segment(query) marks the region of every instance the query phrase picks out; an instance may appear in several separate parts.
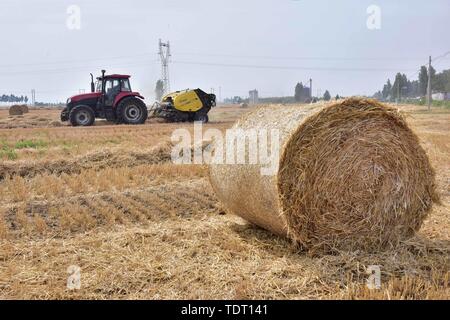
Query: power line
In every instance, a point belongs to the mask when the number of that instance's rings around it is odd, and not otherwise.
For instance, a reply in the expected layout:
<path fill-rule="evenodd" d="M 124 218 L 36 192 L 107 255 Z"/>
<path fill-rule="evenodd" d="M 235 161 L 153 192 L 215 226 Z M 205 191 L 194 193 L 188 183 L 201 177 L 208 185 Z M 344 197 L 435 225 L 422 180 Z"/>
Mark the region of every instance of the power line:
<path fill-rule="evenodd" d="M 2 72 L 1 71 L 0 76 L 23 75 L 33 75 L 52 74 L 72 72 L 83 71 L 98 67 L 99 66 L 82 66 L 84 67 L 68 68 L 47 69 L 33 70 L 10 71 Z M 139 63 L 121 64 L 110 64 L 107 66 L 118 68 L 128 67 L 141 66 L 146 66 L 151 65 L 159 63 L 155 61 L 156 62 L 143 62 Z"/>
<path fill-rule="evenodd" d="M 450 51 L 447 52 L 437 57 L 431 59 L 432 62 L 434 62 L 440 59 L 442 59 L 446 57 L 446 56 L 450 54 Z"/>
<path fill-rule="evenodd" d="M 177 52 L 177 55 L 198 56 L 224 57 L 237 58 L 259 59 L 280 60 L 309 60 L 332 61 L 340 60 L 345 61 L 354 61 L 358 60 L 365 61 L 395 61 L 402 60 L 400 61 L 411 60 L 422 60 L 422 58 L 402 57 L 307 57 L 309 56 L 301 57 L 281 57 L 269 56 L 247 55 L 221 54 L 215 53 L 189 53 Z"/>
<path fill-rule="evenodd" d="M 236 68 L 264 69 L 294 70 L 322 71 L 357 71 L 368 72 L 366 71 L 375 72 L 398 71 L 398 69 L 384 68 L 352 68 L 330 67 L 313 67 L 291 66 L 280 66 L 260 65 L 238 64 L 211 63 L 206 62 L 190 61 L 173 61 L 173 63 L 178 64 L 194 65 L 211 66 L 225 67 Z M 413 69 L 403 69 L 403 71 L 410 71 Z"/>
<path fill-rule="evenodd" d="M 130 55 L 126 56 L 104 57 L 80 59 L 72 60 L 64 60 L 48 62 L 33 63 L 19 64 L 14 64 L 0 65 L 0 67 L 4 68 L 15 67 L 42 66 L 51 65 L 53 65 L 68 63 L 78 63 L 96 61 L 115 60 L 122 59 L 126 59 L 138 57 L 147 57 L 149 53 L 141 53 L 143 54 Z"/>
<path fill-rule="evenodd" d="M 213 63 L 193 61 L 173 61 L 173 63 L 180 64 L 194 65 L 213 66 L 236 68 L 266 69 L 295 70 L 325 71 L 360 71 L 364 72 L 371 71 L 375 72 L 398 71 L 398 69 L 386 68 L 353 68 L 331 67 L 313 67 L 291 66 L 256 65 L 244 64 L 235 64 Z M 82 67 L 48 69 L 26 70 L 1 72 L 0 76 L 5 75 L 23 75 L 21 74 L 29 75 L 47 73 L 61 73 L 77 71 L 89 70 L 97 66 L 84 66 Z M 112 67 L 121 67 L 144 66 L 158 63 L 156 62 L 146 62 L 123 64 L 108 64 Z M 403 69 L 403 71 L 410 71 L 413 69 Z"/>
<path fill-rule="evenodd" d="M 379 61 L 392 60 L 419 60 L 415 58 L 385 57 L 280 57 L 262 56 L 240 55 L 225 54 L 205 53 L 177 53 L 177 55 L 193 55 L 225 57 L 247 58 L 256 59 L 254 58 L 284 60 L 340 60 L 344 61 L 367 60 Z M 336 71 L 392 71 L 395 69 L 387 68 L 363 68 L 315 67 L 281 66 L 236 64 L 210 63 L 206 62 L 184 61 L 176 61 L 173 63 L 204 65 L 228 67 L 276 69 L 290 69 Z M 53 65 L 65 63 L 89 62 L 120 59 L 127 59 L 135 57 L 147 57 L 149 52 L 133 55 L 109 57 L 57 61 L 42 63 L 33 63 L 10 65 L 0 65 L 0 67 L 35 66 Z M 92 67 L 86 67 L 85 66 L 75 68 L 71 67 L 65 68 L 37 70 L 9 71 L 2 72 L 2 74 L 27 74 L 35 72 L 66 72 L 74 70 L 85 70 Z M 443 59 L 450 54 L 450 51 L 445 53 L 432 59 L 432 61 Z M 133 66 L 138 64 L 124 64 L 123 66 Z M 415 74 L 420 72 L 418 70 Z M 427 61 L 424 65 L 428 63 Z"/>
<path fill-rule="evenodd" d="M 431 58 L 431 60 L 426 62 L 420 66 L 419 70 L 414 73 L 411 74 L 407 76 L 407 78 L 411 78 L 414 77 L 420 73 L 422 66 L 426 66 L 428 64 L 432 62 L 439 61 L 437 60 L 443 59 L 448 55 L 450 54 L 450 51 L 448 51 L 434 58 Z"/>
<path fill-rule="evenodd" d="M 220 54 L 216 53 L 185 53 L 181 52 L 176 55 L 206 56 L 219 57 L 245 58 L 252 59 L 286 60 L 306 60 L 329 61 L 355 61 L 359 60 L 364 61 L 379 61 L 402 60 L 402 61 L 409 60 L 423 60 L 419 58 L 405 57 L 306 57 L 283 57 L 269 56 L 247 55 Z M 137 54 L 122 56 L 100 57 L 96 57 L 83 59 L 63 60 L 48 62 L 17 64 L 12 64 L 0 65 L 0 68 L 21 67 L 51 65 L 70 63 L 78 63 L 96 61 L 114 60 L 121 59 L 128 59 L 138 57 L 146 57 L 152 52 L 145 52 Z M 450 54 L 450 51 L 440 56 L 433 59 L 434 60 L 445 58 L 446 55 Z"/>

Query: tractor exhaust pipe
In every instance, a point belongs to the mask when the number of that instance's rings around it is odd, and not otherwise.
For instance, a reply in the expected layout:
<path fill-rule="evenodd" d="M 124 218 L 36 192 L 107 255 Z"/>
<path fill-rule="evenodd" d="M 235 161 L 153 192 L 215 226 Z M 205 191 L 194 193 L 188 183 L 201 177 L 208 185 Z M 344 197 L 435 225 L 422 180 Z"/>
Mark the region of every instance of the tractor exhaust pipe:
<path fill-rule="evenodd" d="M 105 103 L 105 76 L 106 70 L 101 70 L 102 76 L 102 80 L 101 78 L 102 84 L 102 88 L 101 103 L 103 107 Z"/>
<path fill-rule="evenodd" d="M 102 76 L 102 93 L 106 92 L 105 91 L 105 76 L 106 70 L 101 70 Z"/>
<path fill-rule="evenodd" d="M 90 73 L 91 79 L 91 93 L 94 93 L 95 92 L 95 88 L 93 75 L 94 74 Z"/>

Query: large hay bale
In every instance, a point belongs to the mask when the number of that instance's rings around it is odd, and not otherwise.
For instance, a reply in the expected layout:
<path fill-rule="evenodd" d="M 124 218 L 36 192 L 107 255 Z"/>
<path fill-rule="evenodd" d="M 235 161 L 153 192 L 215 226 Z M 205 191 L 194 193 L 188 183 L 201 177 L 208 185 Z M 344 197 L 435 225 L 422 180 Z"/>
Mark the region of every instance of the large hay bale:
<path fill-rule="evenodd" d="M 392 245 L 412 235 L 419 229 L 430 210 L 433 202 L 438 200 L 435 190 L 435 175 L 428 158 L 415 135 L 398 112 L 373 100 L 351 98 L 334 104 L 322 105 L 318 107 L 270 107 L 260 108 L 247 114 L 236 123 L 234 129 L 279 129 L 281 134 L 281 145 L 278 170 L 274 176 L 261 175 L 261 165 L 241 164 L 216 164 L 210 166 L 210 181 L 218 197 L 231 212 L 253 223 L 282 236 L 287 236 L 308 250 L 360 249 L 373 250 Z"/>
<path fill-rule="evenodd" d="M 9 108 L 9 115 L 13 116 L 22 115 L 23 115 L 23 112 L 21 106 L 18 105 L 14 105 Z"/>
<path fill-rule="evenodd" d="M 20 105 L 21 108 L 23 113 L 28 113 L 29 111 L 29 109 L 27 105 Z"/>

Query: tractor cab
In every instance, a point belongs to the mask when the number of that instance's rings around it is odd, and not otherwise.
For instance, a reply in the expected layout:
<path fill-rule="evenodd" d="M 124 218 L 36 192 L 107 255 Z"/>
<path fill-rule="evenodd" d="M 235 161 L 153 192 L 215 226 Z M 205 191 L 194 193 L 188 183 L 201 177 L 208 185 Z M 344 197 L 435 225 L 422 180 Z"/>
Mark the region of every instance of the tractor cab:
<path fill-rule="evenodd" d="M 132 92 L 129 78 L 131 77 L 128 75 L 121 75 L 116 74 L 112 75 L 108 75 L 97 78 L 96 88 L 95 92 L 103 94 L 105 98 L 105 105 L 109 106 L 113 106 L 114 102 L 118 95 L 125 93 L 126 94 Z"/>
<path fill-rule="evenodd" d="M 141 124 L 145 122 L 148 114 L 146 104 L 141 100 L 145 99 L 137 92 L 133 92 L 131 88 L 129 75 L 121 75 L 117 74 L 109 75 L 105 75 L 105 70 L 102 70 L 102 76 L 97 78 L 95 84 L 93 75 L 91 73 L 91 93 L 74 96 L 68 99 L 66 108 L 61 112 L 61 121 L 68 121 L 74 126 L 90 126 L 95 122 L 95 118 L 106 119 L 117 123 L 134 124 Z"/>

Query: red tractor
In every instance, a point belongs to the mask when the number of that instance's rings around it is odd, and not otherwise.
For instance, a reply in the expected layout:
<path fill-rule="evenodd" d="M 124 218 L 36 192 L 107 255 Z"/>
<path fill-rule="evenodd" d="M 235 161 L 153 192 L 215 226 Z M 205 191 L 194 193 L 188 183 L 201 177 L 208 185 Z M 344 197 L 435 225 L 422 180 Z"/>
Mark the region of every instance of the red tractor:
<path fill-rule="evenodd" d="M 143 124 L 147 120 L 148 114 L 146 105 L 143 101 L 144 98 L 138 92 L 132 92 L 128 75 L 105 75 L 105 70 L 102 70 L 102 76 L 97 78 L 97 82 L 95 85 L 92 73 L 91 76 L 91 93 L 78 95 L 72 97 L 67 100 L 67 105 L 61 113 L 61 120 L 70 122 L 72 126 L 90 126 L 94 124 L 96 118 L 106 119 L 115 123 L 134 124 Z"/>

